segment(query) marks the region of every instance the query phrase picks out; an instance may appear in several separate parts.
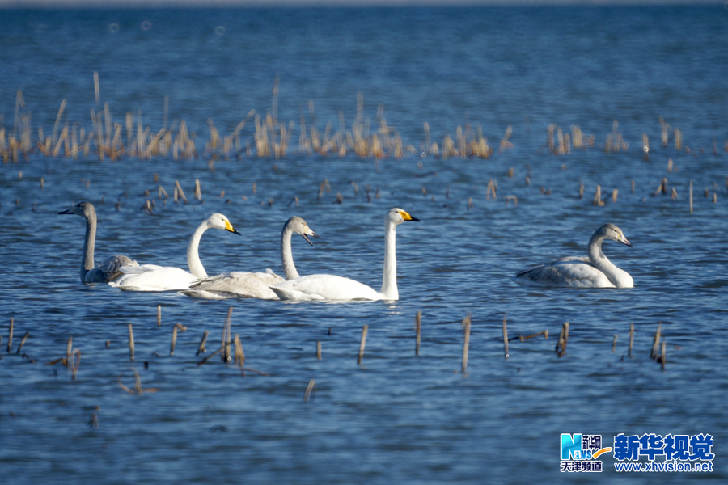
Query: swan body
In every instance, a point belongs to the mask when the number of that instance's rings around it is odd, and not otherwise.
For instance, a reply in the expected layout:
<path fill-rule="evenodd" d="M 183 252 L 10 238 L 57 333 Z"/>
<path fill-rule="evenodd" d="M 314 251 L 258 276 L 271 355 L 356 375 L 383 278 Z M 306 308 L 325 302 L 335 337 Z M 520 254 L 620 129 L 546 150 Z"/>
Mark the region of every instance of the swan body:
<path fill-rule="evenodd" d="M 517 274 L 517 278 L 549 286 L 581 288 L 633 288 L 633 279 L 630 274 L 614 265 L 602 252 L 602 244 L 605 239 L 610 239 L 631 247 L 632 245 L 620 228 L 612 224 L 605 224 L 595 231 L 589 242 L 588 249 L 588 256 L 575 256 L 562 258 L 548 264 L 543 264 L 523 271 Z"/>
<path fill-rule="evenodd" d="M 317 237 L 316 233 L 311 229 L 303 218 L 294 215 L 286 222 L 281 232 L 281 260 L 285 275 L 285 279 L 270 270 L 263 272 L 230 272 L 204 279 L 191 286 L 190 290 L 185 293 L 191 296 L 219 299 L 230 296 L 277 300 L 279 296 L 270 288 L 284 281 L 298 278 L 299 274 L 295 267 L 291 246 L 291 238 L 293 234 L 299 234 L 312 246 L 311 237 Z"/>
<path fill-rule="evenodd" d="M 284 281 L 271 288 L 281 300 L 304 301 L 324 301 L 333 302 L 356 301 L 399 300 L 399 295 L 396 280 L 396 227 L 404 221 L 419 221 L 401 208 L 393 208 L 387 214 L 385 221 L 385 243 L 382 285 L 380 292 L 355 280 L 335 275 L 323 274 L 308 275 L 296 279 Z"/>
<path fill-rule="evenodd" d="M 108 283 L 112 286 L 131 291 L 162 291 L 185 290 L 201 279 L 208 276 L 199 257 L 198 248 L 203 234 L 209 229 L 217 229 L 239 234 L 234 228 L 227 217 L 220 213 L 214 213 L 200 224 L 193 234 L 188 245 L 187 258 L 189 271 L 174 267 L 165 267 L 152 264 L 147 264 L 124 267 L 120 270 L 122 274 L 119 278 Z"/>
<path fill-rule="evenodd" d="M 92 203 L 86 201 L 82 201 L 69 208 L 58 213 L 61 214 L 75 214 L 85 218 L 86 222 L 86 234 L 84 244 L 84 251 L 80 273 L 80 278 L 83 283 L 102 283 L 111 281 L 121 276 L 121 267 L 134 267 L 139 265 L 136 261 L 124 255 L 115 255 L 108 258 L 100 265 L 96 267 L 94 258 L 97 223 L 97 218 L 95 208 Z"/>

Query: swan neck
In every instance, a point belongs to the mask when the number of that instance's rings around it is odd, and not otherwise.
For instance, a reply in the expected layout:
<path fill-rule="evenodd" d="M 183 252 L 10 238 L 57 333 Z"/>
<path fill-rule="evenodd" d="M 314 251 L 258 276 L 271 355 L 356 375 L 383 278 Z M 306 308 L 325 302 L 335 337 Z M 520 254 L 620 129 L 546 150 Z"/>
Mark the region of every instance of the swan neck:
<path fill-rule="evenodd" d="M 200 241 L 203 234 L 208 228 L 206 222 L 203 222 L 195 231 L 192 236 L 189 243 L 187 253 L 187 261 L 189 270 L 196 278 L 206 278 L 207 274 L 200 259 L 198 251 Z"/>
<path fill-rule="evenodd" d="M 93 269 L 95 265 L 94 261 L 95 243 L 97 220 L 95 213 L 91 213 L 86 219 L 86 232 L 84 244 L 84 253 L 81 271 L 81 277 L 82 281 L 85 280 L 85 276 L 87 272 Z"/>
<path fill-rule="evenodd" d="M 617 279 L 617 268 L 604 254 L 602 250 L 602 245 L 605 237 L 601 235 L 593 235 L 589 244 L 589 257 L 592 264 L 603 273 L 615 286 L 619 286 Z"/>
<path fill-rule="evenodd" d="M 383 282 L 381 292 L 385 299 L 397 300 L 399 298 L 396 280 L 396 225 L 392 222 L 388 220 L 385 224 L 385 241 L 383 271 Z"/>
<path fill-rule="evenodd" d="M 297 279 L 300 275 L 296 270 L 292 254 L 291 241 L 292 232 L 286 225 L 281 233 L 281 260 L 285 275 L 287 280 Z"/>

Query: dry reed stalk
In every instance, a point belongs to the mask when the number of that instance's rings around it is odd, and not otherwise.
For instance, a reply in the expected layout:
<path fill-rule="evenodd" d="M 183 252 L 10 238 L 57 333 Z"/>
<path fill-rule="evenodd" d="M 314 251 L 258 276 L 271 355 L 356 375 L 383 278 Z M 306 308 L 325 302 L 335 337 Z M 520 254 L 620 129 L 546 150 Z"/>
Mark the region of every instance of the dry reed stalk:
<path fill-rule="evenodd" d="M 16 354 L 20 354 L 22 348 L 29 337 L 30 335 L 28 331 L 27 330 L 21 339 L 17 349 Z"/>
<path fill-rule="evenodd" d="M 206 351 L 205 345 L 209 332 L 205 330 L 202 337 L 197 350 L 196 355 L 198 355 L 201 353 L 205 353 Z"/>
<path fill-rule="evenodd" d="M 99 76 L 98 72 L 94 71 L 93 73 L 94 95 L 94 99 L 96 104 L 98 105 L 100 101 L 100 91 L 99 80 Z"/>
<path fill-rule="evenodd" d="M 128 333 L 129 339 L 128 343 L 129 351 L 129 360 L 132 361 L 134 360 L 134 343 L 133 328 L 132 323 L 128 324 Z"/>
<path fill-rule="evenodd" d="M 235 357 L 235 362 L 240 368 L 244 368 L 245 357 L 242 343 L 240 339 L 238 334 L 236 334 L 234 339 Z"/>
<path fill-rule="evenodd" d="M 665 370 L 666 362 L 666 341 L 663 339 L 661 346 L 660 362 L 662 370 L 664 371 Z"/>
<path fill-rule="evenodd" d="M 556 348 L 557 355 L 561 357 L 566 354 L 566 349 L 568 340 L 569 332 L 569 322 L 564 322 Z"/>
<path fill-rule="evenodd" d="M 505 314 L 502 321 L 502 330 L 504 345 L 504 353 L 505 359 L 509 359 L 509 342 L 507 328 L 507 319 Z"/>
<path fill-rule="evenodd" d="M 10 320 L 9 332 L 8 337 L 7 349 L 7 353 L 11 352 L 13 338 L 14 328 L 14 317 L 11 317 Z"/>
<path fill-rule="evenodd" d="M 73 354 L 73 363 L 71 367 L 72 375 L 72 380 L 76 380 L 80 363 L 81 357 L 81 353 L 79 349 L 74 349 Z"/>
<path fill-rule="evenodd" d="M 158 305 L 157 308 L 157 326 L 160 327 L 161 327 L 162 317 L 162 312 L 161 305 Z"/>
<path fill-rule="evenodd" d="M 233 307 L 231 306 L 228 311 L 222 334 L 222 345 L 223 353 L 222 358 L 224 362 L 228 363 L 232 361 L 231 348 L 231 319 L 232 311 Z"/>
<path fill-rule="evenodd" d="M 308 402 L 310 398 L 315 385 L 315 380 L 311 379 L 308 383 L 305 390 L 304 395 L 304 402 Z"/>
<path fill-rule="evenodd" d="M 174 325 L 172 332 L 171 342 L 170 347 L 170 356 L 173 356 L 175 351 L 177 336 L 177 331 L 178 327 Z"/>
<path fill-rule="evenodd" d="M 364 324 L 366 325 L 363 325 L 362 330 L 360 344 L 357 361 L 358 365 L 362 364 L 363 357 L 366 344 L 366 340 L 368 329 L 368 325 Z"/>
<path fill-rule="evenodd" d="M 213 357 L 219 353 L 223 352 L 225 346 L 221 346 L 216 350 L 212 353 L 207 356 L 201 361 L 198 362 L 197 365 L 200 366 L 205 364 Z"/>
<path fill-rule="evenodd" d="M 416 339 L 415 356 L 419 356 L 421 341 L 421 311 L 418 310 L 417 314 L 416 315 Z"/>
<path fill-rule="evenodd" d="M 578 190 L 579 198 L 580 199 L 584 198 L 583 197 L 584 191 L 584 186 L 583 182 L 580 182 L 579 187 L 579 192 Z"/>
<path fill-rule="evenodd" d="M 617 202 L 618 194 L 618 189 L 615 188 L 612 192 L 612 202 Z"/>
<path fill-rule="evenodd" d="M 614 334 L 612 344 L 611 351 L 614 352 L 616 351 L 616 346 L 618 335 L 616 334 Z"/>
<path fill-rule="evenodd" d="M 464 319 L 462 323 L 464 328 L 464 335 L 462 351 L 462 357 L 461 370 L 464 375 L 467 371 L 469 352 L 469 344 L 471 329 L 471 324 L 472 322 L 470 313 Z"/>
<path fill-rule="evenodd" d="M 656 331 L 653 338 L 653 344 L 650 356 L 653 360 L 657 359 L 659 355 L 659 347 L 661 336 L 661 322 L 659 322 Z"/>
<path fill-rule="evenodd" d="M 543 330 L 545 331 L 538 332 L 534 334 L 525 335 L 521 335 L 512 337 L 509 338 L 509 341 L 515 340 L 519 340 L 521 342 L 525 342 L 526 340 L 540 336 L 544 335 L 544 339 L 548 339 L 549 334 L 548 329 Z"/>
<path fill-rule="evenodd" d="M 599 184 L 598 184 L 596 188 L 596 189 L 593 201 L 593 205 L 600 206 L 604 206 L 604 202 L 601 197 L 601 188 Z"/>
<path fill-rule="evenodd" d="M 72 351 L 72 340 L 73 342 L 72 336 L 69 336 L 66 347 L 66 354 L 65 361 L 64 363 L 67 368 L 70 367 L 70 363 Z"/>
<path fill-rule="evenodd" d="M 317 360 L 322 360 L 322 346 L 320 341 L 317 341 L 316 344 L 316 356 Z"/>
<path fill-rule="evenodd" d="M 186 204 L 187 200 L 187 199 L 183 190 L 178 180 L 175 180 L 175 200 L 177 200 L 177 196 L 179 196 Z"/>
<path fill-rule="evenodd" d="M 194 197 L 198 200 L 202 200 L 201 185 L 199 179 L 195 179 L 195 186 Z"/>
<path fill-rule="evenodd" d="M 647 161 L 649 158 L 649 154 L 650 148 L 648 135 L 644 133 L 642 135 L 642 148 L 644 160 Z"/>
<path fill-rule="evenodd" d="M 490 179 L 486 190 L 486 199 L 489 200 L 491 199 L 491 195 L 494 200 L 497 199 L 497 182 L 492 179 Z"/>
<path fill-rule="evenodd" d="M 632 355 L 632 352 L 634 340 L 634 324 L 630 322 L 629 339 L 629 346 L 628 355 L 631 359 Z"/>

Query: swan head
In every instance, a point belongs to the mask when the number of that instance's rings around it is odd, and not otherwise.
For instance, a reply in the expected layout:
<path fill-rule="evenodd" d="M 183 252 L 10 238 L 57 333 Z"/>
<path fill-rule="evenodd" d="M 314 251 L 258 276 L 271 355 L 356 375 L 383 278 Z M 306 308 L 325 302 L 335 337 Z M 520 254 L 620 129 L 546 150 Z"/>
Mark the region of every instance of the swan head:
<path fill-rule="evenodd" d="M 388 213 L 388 221 L 392 222 L 393 224 L 398 225 L 406 221 L 419 221 L 419 219 L 410 215 L 408 212 L 400 208 L 391 208 Z"/>
<path fill-rule="evenodd" d="M 221 213 L 213 213 L 206 221 L 207 227 L 215 229 L 224 230 L 236 234 L 240 234 L 232 225 L 227 217 Z"/>
<path fill-rule="evenodd" d="M 318 234 L 313 231 L 308 225 L 306 221 L 302 217 L 296 216 L 292 216 L 286 223 L 284 227 L 284 231 L 287 229 L 294 233 L 302 236 L 306 240 L 308 244 L 312 246 L 313 244 L 309 237 L 318 237 Z"/>
<path fill-rule="evenodd" d="M 627 238 L 619 227 L 613 224 L 609 223 L 604 225 L 598 229 L 597 233 L 605 238 L 614 240 L 623 244 L 630 247 L 632 246 L 631 242 Z"/>
<path fill-rule="evenodd" d="M 88 219 L 95 215 L 95 208 L 93 204 L 87 201 L 82 201 L 62 211 L 58 212 L 58 214 L 75 214 L 84 217 Z"/>

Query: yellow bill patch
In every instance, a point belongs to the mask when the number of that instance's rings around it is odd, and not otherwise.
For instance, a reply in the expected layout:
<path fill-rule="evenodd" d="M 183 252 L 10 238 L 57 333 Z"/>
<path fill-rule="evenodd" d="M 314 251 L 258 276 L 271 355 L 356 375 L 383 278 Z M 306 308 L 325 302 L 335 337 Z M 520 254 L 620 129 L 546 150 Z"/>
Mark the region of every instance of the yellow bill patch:
<path fill-rule="evenodd" d="M 407 212 L 403 210 L 401 210 L 400 213 L 404 221 L 412 221 L 413 219 L 411 215 Z"/>
<path fill-rule="evenodd" d="M 225 230 L 232 232 L 235 232 L 235 230 L 232 225 L 229 221 L 225 221 Z"/>

